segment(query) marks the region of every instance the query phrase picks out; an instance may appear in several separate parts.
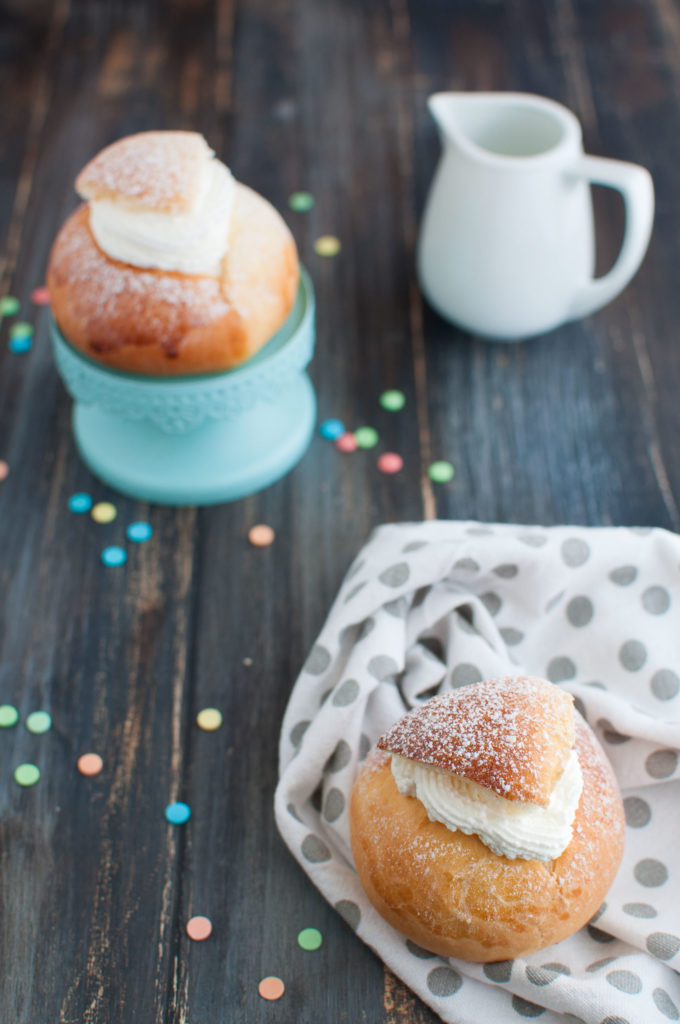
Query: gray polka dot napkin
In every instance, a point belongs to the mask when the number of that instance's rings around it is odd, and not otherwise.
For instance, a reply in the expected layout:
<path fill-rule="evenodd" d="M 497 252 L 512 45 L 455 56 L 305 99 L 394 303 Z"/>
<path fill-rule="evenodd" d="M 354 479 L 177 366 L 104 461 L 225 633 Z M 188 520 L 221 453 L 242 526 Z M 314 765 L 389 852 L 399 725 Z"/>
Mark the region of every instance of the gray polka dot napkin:
<path fill-rule="evenodd" d="M 661 530 L 534 528 L 447 522 L 383 526 L 376 531 L 350 568 L 326 623 L 293 689 L 282 726 L 276 817 L 282 837 L 311 879 L 362 939 L 445 1021 L 472 1024 L 540 1017 L 545 1024 L 568 1021 L 592 1024 L 647 1024 L 680 1019 L 680 677 L 680 538 Z M 434 956 L 407 941 L 380 918 L 362 892 L 351 859 L 347 815 L 348 797 L 360 762 L 383 731 L 410 708 L 429 696 L 520 668 L 564 686 L 572 694 L 608 753 L 623 792 L 627 823 L 625 856 L 615 883 L 593 921 L 573 937 L 525 959 L 482 966 Z"/>

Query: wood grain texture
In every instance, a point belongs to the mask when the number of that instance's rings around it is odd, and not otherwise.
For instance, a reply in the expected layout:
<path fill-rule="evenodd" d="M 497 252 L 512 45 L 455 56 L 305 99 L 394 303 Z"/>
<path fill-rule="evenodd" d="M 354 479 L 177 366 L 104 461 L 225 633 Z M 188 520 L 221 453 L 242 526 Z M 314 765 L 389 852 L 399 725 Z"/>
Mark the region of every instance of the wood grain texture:
<path fill-rule="evenodd" d="M 680 16 L 670 0 L 559 0 L 551 5 L 495 0 L 173 0 L 167 3 L 94 0 L 10 0 L 0 18 L 0 87 L 13 98 L 0 128 L 0 294 L 17 294 L 36 329 L 35 348 L 23 358 L 7 352 L 7 323 L 0 333 L 0 455 L 12 469 L 0 488 L 0 701 L 51 712 L 55 728 L 40 738 L 20 726 L 0 734 L 0 970 L 4 1019 L 16 1024 L 219 1024 L 291 1019 L 303 1024 L 425 1024 L 436 1019 L 370 952 L 310 885 L 276 834 L 272 812 L 279 726 L 291 686 L 356 551 L 378 522 L 445 517 L 540 523 L 680 525 L 680 358 L 675 338 L 680 207 L 676 181 L 680 152 Z M 319 345 L 312 369 L 321 417 L 338 416 L 350 426 L 376 425 L 383 449 L 402 453 L 405 469 L 393 479 L 375 471 L 376 451 L 342 456 L 318 437 L 290 477 L 252 499 L 203 511 L 150 508 L 118 496 L 93 479 L 77 458 L 70 432 L 70 406 L 48 353 L 45 310 L 29 306 L 30 290 L 42 282 L 50 241 L 75 202 L 71 181 L 93 153 L 119 135 L 154 127 L 200 129 L 240 178 L 273 200 L 289 222 L 317 288 Z M 596 315 L 527 344 L 492 346 L 453 330 L 424 304 L 413 275 L 417 226 L 438 154 L 437 135 L 424 106 L 428 93 L 446 88 L 534 90 L 569 104 L 582 120 L 587 150 L 646 164 L 656 179 L 658 213 L 652 246 L 639 274 L 620 299 Z M 124 569 L 105 569 L 98 556 L 135 519 L 149 519 L 154 540 L 134 548 Z M 621 236 L 621 212 L 610 196 L 596 196 L 599 266 L 612 264 Z M 80 489 L 116 503 L 119 517 L 107 527 L 67 512 L 67 496 Z M 281 1004 L 263 1005 L 256 984 L 268 973 L 284 977 L 288 990 Z M 209 915 L 215 928 L 209 943 L 191 943 L 183 928 L 193 914 Z M 10 776 L 21 761 L 37 762 L 44 776 L 36 788 L 21 791 Z M 191 825 L 177 830 L 165 824 L 164 807 L 177 798 L 192 805 Z M 271 523 L 278 537 L 271 549 L 251 549 L 245 535 L 255 522 Z M 94 780 L 78 776 L 74 761 L 86 749 L 103 755 L 105 770 Z M 437 457 L 455 462 L 456 480 L 447 486 L 431 484 L 426 467 Z M 225 725 L 212 735 L 196 729 L 195 714 L 212 705 L 222 708 Z M 388 386 L 403 389 L 408 405 L 396 416 L 379 408 L 378 395 Z M 307 924 L 321 928 L 325 944 L 314 954 L 298 949 L 295 935 Z M 316 236 L 338 234 L 343 252 L 325 261 L 313 251 Z M 317 199 L 308 215 L 289 212 L 286 197 L 304 187 Z"/>

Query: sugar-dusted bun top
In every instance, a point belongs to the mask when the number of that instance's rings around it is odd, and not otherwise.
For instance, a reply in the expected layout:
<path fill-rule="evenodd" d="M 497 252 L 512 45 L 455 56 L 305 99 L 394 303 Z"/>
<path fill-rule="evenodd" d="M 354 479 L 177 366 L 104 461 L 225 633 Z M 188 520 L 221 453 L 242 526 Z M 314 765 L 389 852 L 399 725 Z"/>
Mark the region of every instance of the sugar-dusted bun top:
<path fill-rule="evenodd" d="M 83 199 L 97 202 L 107 200 L 125 204 L 130 209 L 163 213 L 185 213 L 193 209 L 201 192 L 205 167 L 214 153 L 200 133 L 181 131 L 149 131 L 122 138 L 99 152 L 78 175 L 75 185 L 77 191 Z"/>
<path fill-rule="evenodd" d="M 463 777 L 509 800 L 529 801 L 547 807 L 553 789 L 569 758 L 575 741 L 573 697 L 552 684 L 540 678 L 518 676 L 499 678 L 464 687 L 446 695 L 434 697 L 399 720 L 378 742 L 379 747 L 389 752 Z"/>

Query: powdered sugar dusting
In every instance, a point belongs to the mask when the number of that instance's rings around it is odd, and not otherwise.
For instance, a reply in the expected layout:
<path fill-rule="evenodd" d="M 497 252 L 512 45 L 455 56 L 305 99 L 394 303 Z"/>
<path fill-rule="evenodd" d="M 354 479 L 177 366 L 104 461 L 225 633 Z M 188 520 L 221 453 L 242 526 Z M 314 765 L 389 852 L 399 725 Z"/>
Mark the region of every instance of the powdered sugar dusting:
<path fill-rule="evenodd" d="M 76 190 L 85 200 L 115 199 L 125 201 L 131 208 L 161 212 L 183 212 L 191 209 L 197 197 L 206 163 L 213 153 L 200 133 L 177 131 L 151 131 L 126 137 L 115 142 L 103 150 L 88 163 L 76 180 Z"/>
<path fill-rule="evenodd" d="M 108 259 L 97 246 L 87 226 L 88 210 L 84 205 L 64 225 L 55 244 L 52 261 L 54 288 L 58 289 L 62 279 L 68 283 L 71 300 L 69 316 L 74 322 L 59 322 L 67 337 L 75 337 L 76 328 L 85 334 L 91 351 L 103 353 L 120 348 L 122 344 L 139 345 L 161 345 L 168 355 L 175 355 L 187 331 L 229 314 L 230 306 L 222 294 L 221 279 L 142 270 Z"/>
<path fill-rule="evenodd" d="M 546 806 L 555 783 L 563 768 L 574 744 L 574 718 L 572 697 L 545 680 L 520 676 L 496 679 L 465 687 L 446 695 L 435 697 L 400 720 L 379 740 L 379 748 L 460 775 L 508 799 L 530 801 Z"/>

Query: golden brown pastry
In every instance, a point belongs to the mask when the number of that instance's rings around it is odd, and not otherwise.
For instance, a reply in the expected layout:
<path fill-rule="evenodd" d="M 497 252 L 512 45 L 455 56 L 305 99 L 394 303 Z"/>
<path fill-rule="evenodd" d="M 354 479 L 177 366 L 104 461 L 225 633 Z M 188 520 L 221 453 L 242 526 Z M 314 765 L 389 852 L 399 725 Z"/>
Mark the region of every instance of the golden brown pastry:
<path fill-rule="evenodd" d="M 83 353 L 114 369 L 153 375 L 177 375 L 207 373 L 229 369 L 254 355 L 283 324 L 294 305 L 300 275 L 296 246 L 282 218 L 266 200 L 235 180 L 197 132 L 147 132 L 121 139 L 99 153 L 78 176 L 75 187 L 86 203 L 78 208 L 61 229 L 52 249 L 47 278 L 53 314 L 64 336 Z"/>
<path fill-rule="evenodd" d="M 599 907 L 616 874 L 623 851 L 624 818 L 620 795 L 611 769 L 595 737 L 564 691 L 540 679 L 513 677 L 468 686 L 427 702 L 394 725 L 367 758 L 354 785 L 350 806 L 351 843 L 356 867 L 367 895 L 386 920 L 418 945 L 439 954 L 481 962 L 509 959 L 534 952 L 567 937 L 587 922 Z"/>

